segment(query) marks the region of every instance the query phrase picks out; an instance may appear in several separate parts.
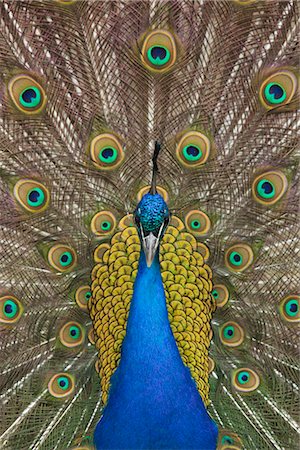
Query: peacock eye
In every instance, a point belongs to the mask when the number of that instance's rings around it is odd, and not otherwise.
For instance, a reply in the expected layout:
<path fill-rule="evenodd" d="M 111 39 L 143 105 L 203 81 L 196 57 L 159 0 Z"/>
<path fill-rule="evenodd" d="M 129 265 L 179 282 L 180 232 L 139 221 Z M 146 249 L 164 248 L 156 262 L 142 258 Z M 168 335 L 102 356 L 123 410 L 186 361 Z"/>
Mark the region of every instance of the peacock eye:
<path fill-rule="evenodd" d="M 235 322 L 227 322 L 220 328 L 219 333 L 220 339 L 223 344 L 224 345 L 230 347 L 236 347 L 242 344 L 242 343 L 244 339 L 244 331 L 240 325 Z"/>
<path fill-rule="evenodd" d="M 99 157 L 100 161 L 106 164 L 111 164 L 115 162 L 118 156 L 118 152 L 116 148 L 112 147 L 103 147 L 99 152 Z"/>
<path fill-rule="evenodd" d="M 74 390 L 75 386 L 73 377 L 69 374 L 65 373 L 61 373 L 59 374 L 55 374 L 50 380 L 48 384 L 48 389 L 50 393 L 53 397 L 59 398 L 63 398 L 71 394 Z"/>
<path fill-rule="evenodd" d="M 180 163 L 184 166 L 190 168 L 196 168 L 204 164 L 207 160 L 210 154 L 211 148 L 211 144 L 209 139 L 204 134 L 195 131 L 191 131 L 184 134 L 181 138 L 176 148 L 176 155 Z"/>
<path fill-rule="evenodd" d="M 225 253 L 225 263 L 228 268 L 232 271 L 237 272 L 242 272 L 250 266 L 253 261 L 254 256 L 252 250 L 250 246 L 246 244 L 236 244 L 229 248 Z"/>
<path fill-rule="evenodd" d="M 38 182 L 34 180 L 20 180 L 15 184 L 13 192 L 16 199 L 21 206 L 28 211 L 32 213 L 37 213 L 43 211 L 48 207 L 50 199 L 50 195 L 48 190 L 45 186 Z"/>
<path fill-rule="evenodd" d="M 84 340 L 84 331 L 80 324 L 76 322 L 69 322 L 64 325 L 61 329 L 59 333 L 60 340 L 63 345 L 70 348 L 78 346 L 82 344 Z"/>
<path fill-rule="evenodd" d="M 208 233 L 211 227 L 211 223 L 209 218 L 204 212 L 197 210 L 191 210 L 191 211 L 187 213 L 184 220 L 185 220 L 185 225 L 188 231 L 189 231 L 195 235 L 199 236 Z"/>
<path fill-rule="evenodd" d="M 234 440 L 229 436 L 226 435 L 222 437 L 221 443 L 222 445 L 229 444 L 227 445 L 232 445 L 234 444 Z"/>
<path fill-rule="evenodd" d="M 40 113 L 45 106 L 47 100 L 46 95 L 43 89 L 40 84 L 31 77 L 27 75 L 18 75 L 10 80 L 8 87 L 8 91 L 11 98 L 14 104 L 18 109 L 27 114 L 35 114 Z"/>
<path fill-rule="evenodd" d="M 112 134 L 105 133 L 97 136 L 92 140 L 90 147 L 90 155 L 93 163 L 96 168 L 104 170 L 111 170 L 115 169 L 123 162 L 124 158 L 124 152 L 121 144 L 118 138 Z"/>
<path fill-rule="evenodd" d="M 12 323 L 16 323 L 20 318 L 23 312 L 23 308 L 21 302 L 16 298 L 12 296 L 5 295 L 5 296 L 0 297 L 0 322 L 8 324 Z"/>
<path fill-rule="evenodd" d="M 75 294 L 75 298 L 76 302 L 81 309 L 85 311 L 89 310 L 88 309 L 88 303 L 92 295 L 91 293 L 90 286 L 86 285 L 85 286 L 81 286 L 76 290 Z"/>
<path fill-rule="evenodd" d="M 72 269 L 76 266 L 77 262 L 77 256 L 73 248 L 62 244 L 58 244 L 52 247 L 51 247 L 48 253 L 48 263 L 55 269 L 61 272 L 64 272 Z"/>
<path fill-rule="evenodd" d="M 300 296 L 296 295 L 290 295 L 286 297 L 280 302 L 279 310 L 282 317 L 285 321 L 289 322 L 293 322 L 295 323 L 300 321 L 299 306 L 299 304 Z"/>
<path fill-rule="evenodd" d="M 163 72 L 169 69 L 173 66 L 176 61 L 177 57 L 177 49 L 175 39 L 171 33 L 167 31 L 161 30 L 157 30 L 151 32 L 147 34 L 143 42 L 141 53 L 141 58 L 144 65 L 149 69 L 159 72 Z"/>
<path fill-rule="evenodd" d="M 288 184 L 286 176 L 280 171 L 271 171 L 262 174 L 256 177 L 252 185 L 252 193 L 255 200 L 264 205 L 272 205 L 282 198 L 288 188 Z"/>
<path fill-rule="evenodd" d="M 170 51 L 165 46 L 159 45 L 154 45 L 147 50 L 147 56 L 149 61 L 155 66 L 162 66 L 166 64 L 170 60 L 171 56 Z"/>
<path fill-rule="evenodd" d="M 241 392 L 251 392 L 257 389 L 260 383 L 260 379 L 257 373 L 253 370 L 249 368 L 240 368 L 242 369 L 235 370 L 232 375 L 232 383 L 235 389 Z"/>
<path fill-rule="evenodd" d="M 93 217 L 91 223 L 91 229 L 93 233 L 100 236 L 109 235 L 113 233 L 116 227 L 116 220 L 115 215 L 108 211 L 101 211 L 103 212 L 96 213 Z"/>
<path fill-rule="evenodd" d="M 197 161 L 201 158 L 203 153 L 202 152 L 200 148 L 198 146 L 189 144 L 190 145 L 186 145 L 183 149 L 183 155 L 187 161 Z"/>
<path fill-rule="evenodd" d="M 260 86 L 259 97 L 262 104 L 267 110 L 270 110 L 287 105 L 291 102 L 297 90 L 297 78 L 293 72 L 286 70 L 280 70 L 275 72 L 264 80 Z"/>
<path fill-rule="evenodd" d="M 229 293 L 228 288 L 224 285 L 220 284 L 218 285 L 214 285 L 213 288 L 212 295 L 216 301 L 217 308 L 218 307 L 222 307 L 228 302 L 229 298 Z"/>

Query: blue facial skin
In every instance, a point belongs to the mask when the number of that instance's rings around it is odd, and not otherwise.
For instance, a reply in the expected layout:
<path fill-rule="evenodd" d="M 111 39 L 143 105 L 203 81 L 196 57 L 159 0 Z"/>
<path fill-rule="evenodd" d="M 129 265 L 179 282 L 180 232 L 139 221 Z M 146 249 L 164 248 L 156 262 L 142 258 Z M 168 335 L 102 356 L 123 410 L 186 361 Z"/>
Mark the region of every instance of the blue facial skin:
<path fill-rule="evenodd" d="M 162 225 L 165 224 L 164 232 L 167 226 L 170 214 L 169 213 L 168 207 L 162 196 L 159 194 L 149 194 L 144 195 L 141 200 L 137 206 L 135 213 L 135 219 L 137 226 L 141 225 L 143 229 L 144 234 L 146 235 L 151 232 L 156 235 L 157 235 Z"/>

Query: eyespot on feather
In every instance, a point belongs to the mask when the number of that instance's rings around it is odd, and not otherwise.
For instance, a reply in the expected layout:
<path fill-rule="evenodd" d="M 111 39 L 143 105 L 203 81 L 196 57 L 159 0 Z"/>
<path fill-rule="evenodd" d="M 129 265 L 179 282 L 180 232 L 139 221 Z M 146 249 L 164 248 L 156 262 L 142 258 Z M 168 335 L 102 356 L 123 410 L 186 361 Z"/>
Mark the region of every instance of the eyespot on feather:
<path fill-rule="evenodd" d="M 211 143 L 207 136 L 202 133 L 195 131 L 189 131 L 182 136 L 177 145 L 176 150 L 176 156 L 179 161 L 184 167 L 189 168 L 198 168 L 202 165 L 206 163 L 209 157 L 211 150 Z"/>
<path fill-rule="evenodd" d="M 288 295 L 282 299 L 279 305 L 279 310 L 280 314 L 283 319 L 284 320 L 291 323 L 299 323 L 300 319 L 299 306 L 300 296 L 298 295 Z"/>
<path fill-rule="evenodd" d="M 167 71 L 172 68 L 175 63 L 177 59 L 178 53 L 177 48 L 176 41 L 173 35 L 169 31 L 163 30 L 155 30 L 145 35 L 141 51 L 141 60 L 144 66 L 149 70 L 156 72 L 162 73 Z"/>
<path fill-rule="evenodd" d="M 148 193 L 150 189 L 150 185 L 148 185 L 140 189 L 137 195 L 137 203 L 139 203 L 143 196 Z M 166 190 L 160 186 L 156 186 L 157 192 L 162 196 L 166 203 L 168 203 L 169 197 L 169 196 Z"/>
<path fill-rule="evenodd" d="M 120 166 L 124 159 L 124 151 L 120 141 L 117 137 L 112 134 L 107 133 L 103 133 L 95 137 L 92 141 L 90 145 L 90 154 L 93 165 L 98 169 L 108 171 L 116 169 Z"/>
<path fill-rule="evenodd" d="M 198 236 L 204 235 L 208 233 L 211 227 L 211 222 L 208 216 L 203 212 L 199 210 L 191 210 L 186 214 L 185 219 L 185 225 L 187 230 L 193 234 L 193 235 Z"/>
<path fill-rule="evenodd" d="M 22 305 L 20 301 L 14 296 L 10 295 L 5 295 L 0 297 L 0 323 L 7 324 L 15 324 L 20 319 L 22 315 L 24 310 Z"/>
<path fill-rule="evenodd" d="M 86 285 L 85 285 L 78 288 L 75 293 L 75 298 L 76 302 L 81 309 L 85 311 L 88 311 L 88 304 L 89 300 L 91 297 L 92 296 L 90 286 Z"/>
<path fill-rule="evenodd" d="M 14 196 L 20 205 L 27 211 L 34 213 L 38 213 L 44 211 L 49 206 L 50 198 L 50 194 L 48 189 L 42 184 L 34 180 L 26 179 L 22 179 L 17 182 L 14 187 L 13 192 Z"/>
<path fill-rule="evenodd" d="M 240 244 L 236 244 L 227 249 L 225 253 L 225 264 L 227 268 L 234 272 L 241 272 L 245 270 L 252 264 L 254 258 L 253 249 L 247 244 Z"/>
<path fill-rule="evenodd" d="M 217 449 L 220 450 L 225 450 L 229 449 L 236 450 L 241 450 L 242 448 L 242 442 L 238 435 L 226 429 L 219 429 L 218 444 Z"/>
<path fill-rule="evenodd" d="M 221 308 L 222 307 L 228 302 L 229 298 L 229 292 L 228 288 L 225 285 L 219 284 L 213 286 L 212 295 L 214 298 L 216 302 L 217 307 Z"/>
<path fill-rule="evenodd" d="M 231 321 L 224 323 L 219 330 L 219 336 L 221 341 L 223 345 L 230 347 L 237 347 L 241 345 L 243 343 L 245 334 L 243 329 L 238 323 Z"/>
<path fill-rule="evenodd" d="M 47 98 L 44 90 L 42 87 L 35 79 L 28 75 L 17 75 L 10 80 L 8 84 L 8 89 L 9 95 L 15 107 L 20 111 L 28 115 L 33 115 L 41 113 L 45 106 L 47 102 Z"/>
<path fill-rule="evenodd" d="M 234 388 L 240 392 L 242 392 L 246 393 L 255 391 L 259 386 L 260 382 L 260 379 L 257 373 L 253 370 L 249 368 L 241 368 L 234 371 L 233 370 L 232 377 L 232 384 Z"/>
<path fill-rule="evenodd" d="M 111 235 L 115 231 L 116 225 L 116 219 L 114 215 L 114 214 L 109 211 L 103 211 L 95 214 L 92 219 L 91 224 L 91 229 L 93 233 L 99 236 L 107 236 Z"/>
<path fill-rule="evenodd" d="M 288 182 L 286 176 L 280 171 L 270 171 L 259 175 L 254 180 L 252 186 L 252 194 L 255 200 L 261 204 L 266 206 L 275 204 L 276 202 L 280 200 L 287 190 L 288 186 Z"/>
<path fill-rule="evenodd" d="M 292 71 L 286 70 L 278 70 L 267 77 L 261 84 L 259 90 L 259 99 L 264 108 L 269 111 L 275 109 L 281 110 L 285 106 L 289 105 L 295 96 L 296 92 L 297 92 L 298 82 L 296 75 Z"/>
<path fill-rule="evenodd" d="M 48 384 L 48 388 L 49 392 L 53 397 L 58 398 L 64 398 L 70 395 L 74 392 L 75 386 L 74 377 L 69 374 L 65 372 L 61 373 L 60 373 L 53 375 Z"/>
<path fill-rule="evenodd" d="M 48 264 L 56 270 L 60 272 L 66 272 L 72 270 L 76 266 L 77 262 L 77 255 L 75 251 L 72 247 L 62 244 L 57 244 L 50 248 L 48 252 Z"/>
<path fill-rule="evenodd" d="M 77 322 L 68 322 L 60 329 L 59 333 L 59 337 L 60 341 L 65 347 L 72 348 L 79 346 L 84 342 L 85 333 L 83 327 Z"/>

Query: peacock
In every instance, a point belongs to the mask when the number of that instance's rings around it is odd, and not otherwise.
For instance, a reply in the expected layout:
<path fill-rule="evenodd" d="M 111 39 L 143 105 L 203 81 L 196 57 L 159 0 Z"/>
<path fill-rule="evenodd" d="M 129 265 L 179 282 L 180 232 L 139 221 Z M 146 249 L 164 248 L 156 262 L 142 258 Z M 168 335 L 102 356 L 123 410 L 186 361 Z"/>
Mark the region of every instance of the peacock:
<path fill-rule="evenodd" d="M 134 450 L 189 450 L 293 450 L 299 448 L 299 376 L 298 343 L 299 304 L 298 259 L 299 204 L 297 146 L 299 91 L 299 2 L 290 0 L 1 0 L 0 27 L 0 263 L 1 407 L 0 448 L 14 450 Z"/>

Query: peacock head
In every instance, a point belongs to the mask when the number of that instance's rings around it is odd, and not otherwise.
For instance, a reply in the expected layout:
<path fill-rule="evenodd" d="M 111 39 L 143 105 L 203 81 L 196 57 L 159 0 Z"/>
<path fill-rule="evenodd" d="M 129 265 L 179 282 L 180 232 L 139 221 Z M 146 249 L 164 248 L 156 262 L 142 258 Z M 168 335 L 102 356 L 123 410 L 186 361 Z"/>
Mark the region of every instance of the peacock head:
<path fill-rule="evenodd" d="M 150 267 L 152 263 L 159 246 L 159 243 L 169 223 L 170 215 L 168 207 L 163 197 L 157 192 L 156 185 L 156 176 L 158 172 L 157 160 L 161 147 L 158 141 L 155 145 L 154 154 L 152 159 L 153 165 L 152 179 L 150 191 L 144 195 L 138 204 L 134 213 L 135 222 L 137 227 L 140 239 L 146 258 L 147 267 Z"/>
<path fill-rule="evenodd" d="M 147 266 L 150 267 L 152 263 L 159 246 L 159 243 L 168 225 L 170 216 L 168 207 L 165 201 L 161 195 L 157 193 L 153 194 L 150 192 L 143 196 L 134 213 L 135 221 L 146 258 Z"/>

